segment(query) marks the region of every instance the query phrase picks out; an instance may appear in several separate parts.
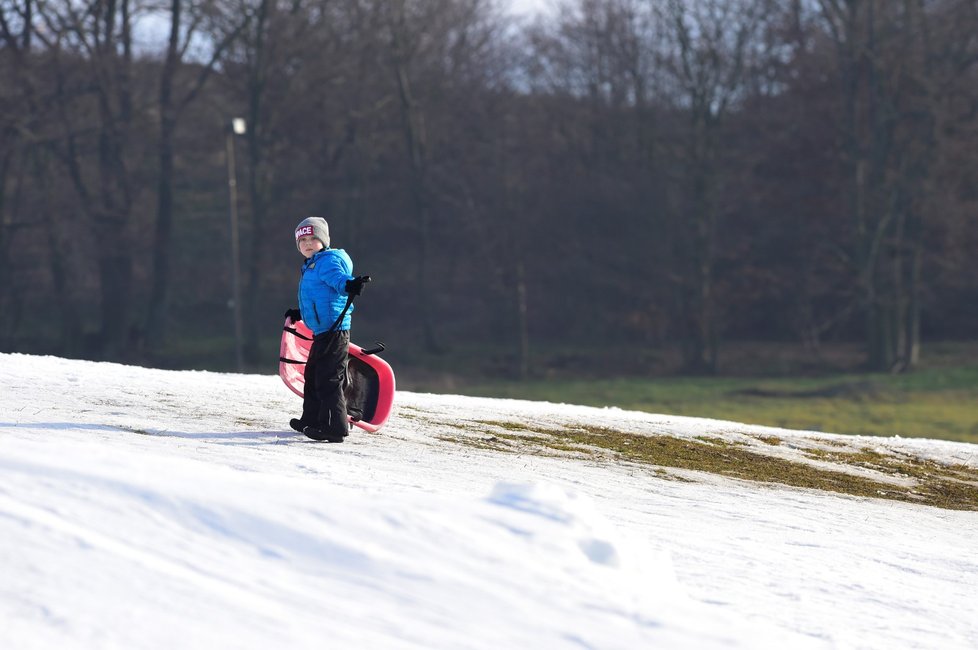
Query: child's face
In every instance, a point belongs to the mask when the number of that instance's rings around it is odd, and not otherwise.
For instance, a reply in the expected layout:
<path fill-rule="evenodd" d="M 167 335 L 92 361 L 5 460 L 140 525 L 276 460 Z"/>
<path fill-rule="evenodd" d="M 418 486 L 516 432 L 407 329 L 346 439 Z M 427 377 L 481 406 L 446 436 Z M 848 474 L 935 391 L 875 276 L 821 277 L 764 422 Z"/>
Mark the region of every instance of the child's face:
<path fill-rule="evenodd" d="M 310 235 L 300 237 L 297 241 L 299 249 L 302 255 L 307 259 L 316 253 L 324 249 L 323 243 L 318 239 Z"/>

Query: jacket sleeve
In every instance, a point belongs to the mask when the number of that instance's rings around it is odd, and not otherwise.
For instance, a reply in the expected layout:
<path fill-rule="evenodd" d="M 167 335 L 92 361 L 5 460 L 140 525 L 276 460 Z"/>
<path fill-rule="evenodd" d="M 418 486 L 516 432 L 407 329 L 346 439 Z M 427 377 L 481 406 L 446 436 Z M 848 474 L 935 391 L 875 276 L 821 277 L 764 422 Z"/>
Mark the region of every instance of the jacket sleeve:
<path fill-rule="evenodd" d="M 352 262 L 348 256 L 337 253 L 332 255 L 327 256 L 326 263 L 319 265 L 319 279 L 339 294 L 345 294 L 345 285 L 347 281 L 353 279 L 352 270 Z"/>

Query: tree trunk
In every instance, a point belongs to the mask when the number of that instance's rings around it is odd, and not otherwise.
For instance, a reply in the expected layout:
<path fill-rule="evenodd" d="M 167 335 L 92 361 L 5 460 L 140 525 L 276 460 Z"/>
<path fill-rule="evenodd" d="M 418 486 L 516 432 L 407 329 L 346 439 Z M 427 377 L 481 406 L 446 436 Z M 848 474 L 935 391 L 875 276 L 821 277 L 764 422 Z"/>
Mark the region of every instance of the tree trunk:
<path fill-rule="evenodd" d="M 264 133 L 266 128 L 265 97 L 269 69 L 268 32 L 276 6 L 271 0 L 261 0 L 256 14 L 255 39 L 253 58 L 248 70 L 247 93 L 247 123 L 248 191 L 250 208 L 251 234 L 249 253 L 246 257 L 246 281 L 242 295 L 244 318 L 244 356 L 249 363 L 258 363 L 260 359 L 259 340 L 261 317 L 258 311 L 258 300 L 263 274 L 265 243 L 264 232 L 268 207 L 270 202 L 271 172 L 266 162 Z"/>
<path fill-rule="evenodd" d="M 423 342 L 427 350 L 438 353 L 441 349 L 435 334 L 432 293 L 432 287 L 429 281 L 430 241 L 430 204 L 427 169 L 427 139 L 423 114 L 413 97 L 406 56 L 402 42 L 405 25 L 404 6 L 403 1 L 397 4 L 395 17 L 391 25 L 391 47 L 407 153 L 410 167 L 410 187 L 414 212 L 418 230 L 418 243 L 416 276 Z"/>
<path fill-rule="evenodd" d="M 519 341 L 518 354 L 519 379 L 523 381 L 529 379 L 530 369 L 530 347 L 528 321 L 528 311 L 525 266 L 521 258 L 516 265 L 516 304 L 518 340 Z"/>
<path fill-rule="evenodd" d="M 123 0 L 118 6 L 113 5 L 104 17 L 105 39 L 94 63 L 106 73 L 106 82 L 97 86 L 99 115 L 98 164 L 99 193 L 93 217 L 97 248 L 96 255 L 100 281 L 101 301 L 101 326 L 97 338 L 102 358 L 124 360 L 132 358 L 131 323 L 133 269 L 130 225 L 132 201 L 125 155 L 128 133 L 133 113 L 130 78 L 132 60 L 129 1 Z"/>
<path fill-rule="evenodd" d="M 253 132 L 261 126 L 257 124 L 249 131 L 248 144 L 249 160 L 248 183 L 251 223 L 251 235 L 247 265 L 247 279 L 242 299 L 244 311 L 244 352 L 246 360 L 250 363 L 260 363 L 259 335 L 262 318 L 258 310 L 258 299 L 261 289 L 262 271 L 266 250 L 264 233 L 269 201 L 269 171 L 264 161 L 263 148 L 258 134 Z"/>
<path fill-rule="evenodd" d="M 8 302 L 12 297 L 12 284 L 9 278 L 9 262 L 10 240 L 12 232 L 12 218 L 7 208 L 7 180 L 13 157 L 13 148 L 11 147 L 0 159 L 0 312 L 5 316 L 0 323 L 0 343 L 2 343 L 10 330 L 12 308 Z"/>
<path fill-rule="evenodd" d="M 174 159 L 173 140 L 176 124 L 173 103 L 173 83 L 179 59 L 179 37 L 181 25 L 182 0 L 171 0 L 170 31 L 167 52 L 160 78 L 159 103 L 160 118 L 159 169 L 156 222 L 151 285 L 149 299 L 148 317 L 145 326 L 148 340 L 155 346 L 160 346 L 165 340 L 169 310 L 170 263 L 173 221 L 173 203 Z"/>
<path fill-rule="evenodd" d="M 823 14 L 833 27 L 844 105 L 844 137 L 851 181 L 850 207 L 853 227 L 851 258 L 859 281 L 865 326 L 864 345 L 870 371 L 901 371 L 915 366 L 920 353 L 920 273 L 924 207 L 936 151 L 937 121 L 941 108 L 941 93 L 949 91 L 935 75 L 934 63 L 947 53 L 935 48 L 946 47 L 928 37 L 930 14 L 918 3 L 891 4 L 870 0 L 860 3 L 840 3 L 821 0 Z"/>
<path fill-rule="evenodd" d="M 685 294 L 681 301 L 682 312 L 685 329 L 682 335 L 683 371 L 692 374 L 715 374 L 717 367 L 717 333 L 715 300 L 713 284 L 716 227 L 714 150 L 715 127 L 707 113 L 693 114 L 692 132 L 687 157 L 692 178 L 686 199 L 687 213 L 679 218 L 680 226 L 686 233 L 681 237 L 682 247 L 679 253 L 681 291 Z M 710 110 L 704 106 L 699 111 Z"/>

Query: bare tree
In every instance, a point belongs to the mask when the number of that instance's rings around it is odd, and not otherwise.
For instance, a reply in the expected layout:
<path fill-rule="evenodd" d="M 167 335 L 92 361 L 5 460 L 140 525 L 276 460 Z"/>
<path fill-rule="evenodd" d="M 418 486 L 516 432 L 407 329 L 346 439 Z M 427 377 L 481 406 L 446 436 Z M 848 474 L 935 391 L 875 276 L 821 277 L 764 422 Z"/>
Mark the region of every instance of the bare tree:
<path fill-rule="evenodd" d="M 133 292 L 133 257 L 131 222 L 134 191 L 127 156 L 134 116 L 133 74 L 132 5 L 129 0 L 108 3 L 96 1 L 82 4 L 68 2 L 45 4 L 37 9 L 44 28 L 35 32 L 50 54 L 53 62 L 62 140 L 56 151 L 63 163 L 77 196 L 79 208 L 91 224 L 97 244 L 95 252 L 100 294 L 100 323 L 95 343 L 105 356 L 117 358 L 124 354 L 131 331 Z M 94 131 L 95 173 L 89 173 L 80 145 L 89 131 Z M 82 92 L 91 98 L 91 112 L 82 109 Z M 80 68 L 87 73 L 87 83 L 80 87 L 77 75 Z M 82 127 L 81 119 L 92 121 Z"/>
<path fill-rule="evenodd" d="M 22 110 L 32 95 L 27 73 L 28 65 L 23 54 L 30 44 L 32 4 L 29 0 L 22 6 L 0 6 L 0 44 L 0 90 L 0 149 L 0 292 L 0 306 L 6 303 L 13 286 L 9 279 L 10 251 L 14 224 L 8 201 L 8 188 L 21 134 L 25 127 L 22 122 Z M 13 93 L 11 88 L 25 88 L 26 101 Z M 7 307 L 4 311 L 9 322 L 15 310 Z M 11 330 L 12 323 L 0 330 L 0 335 Z"/>
<path fill-rule="evenodd" d="M 761 0 L 703 0 L 695 2 L 668 0 L 665 7 L 671 50 L 668 68 L 671 72 L 677 106 L 687 118 L 681 145 L 680 195 L 673 223 L 673 274 L 679 314 L 679 330 L 685 369 L 690 372 L 716 372 L 718 358 L 719 318 L 715 282 L 719 207 L 718 200 L 723 183 L 723 170 L 719 158 L 721 133 L 729 113 L 743 96 L 758 52 L 760 30 L 771 13 L 771 3 Z"/>
<path fill-rule="evenodd" d="M 0 340 L 9 331 L 13 329 L 13 317 L 16 311 L 8 302 L 11 297 L 13 285 L 10 279 L 10 251 L 13 232 L 13 220 L 11 212 L 8 207 L 8 180 L 11 175 L 11 166 L 14 159 L 14 153 L 12 149 L 0 150 L 0 306 L 5 315 L 4 322 L 0 323 Z M 9 133 L 8 129 L 4 127 L 4 133 Z"/>
<path fill-rule="evenodd" d="M 972 76 L 976 64 L 975 37 L 975 4 L 969 1 L 929 2 L 910 0 L 894 3 L 875 0 L 820 0 L 819 4 L 826 28 L 834 44 L 842 110 L 841 133 L 848 170 L 851 225 L 850 261 L 858 277 L 868 363 L 875 370 L 899 370 L 914 366 L 919 355 L 921 270 L 934 163 L 939 153 L 940 136 L 954 117 L 948 101 L 962 81 Z"/>
<path fill-rule="evenodd" d="M 36 12 L 32 0 L 4 4 L 0 11 L 0 70 L 4 81 L 0 85 L 0 125 L 3 135 L 0 151 L 0 287 L 9 303 L 5 331 L 13 333 L 24 320 L 18 306 L 31 289 L 15 279 L 11 270 L 11 258 L 15 248 L 15 236 L 29 233 L 30 220 L 24 217 L 23 213 L 49 206 L 52 192 L 33 192 L 49 183 L 50 171 L 46 152 L 57 138 L 51 127 L 53 116 L 41 90 L 43 72 L 33 51 Z M 59 324 L 63 351 L 77 354 L 81 338 L 81 323 L 63 257 L 64 245 L 62 236 L 53 236 L 50 242 L 50 254 L 45 257 L 50 276 L 63 298 L 56 303 L 54 320 Z M 23 248 L 24 241 L 18 241 L 16 249 Z"/>
<path fill-rule="evenodd" d="M 146 331 L 148 338 L 158 344 L 164 340 L 169 312 L 170 295 L 170 265 L 173 222 L 174 166 L 174 138 L 181 116 L 193 100 L 198 97 L 205 84 L 214 72 L 225 51 L 234 41 L 250 20 L 248 11 L 235 15 L 226 31 L 220 32 L 212 20 L 208 25 L 208 18 L 213 10 L 212 3 L 192 4 L 182 0 L 169 0 L 169 34 L 159 81 L 159 166 L 153 262 Z M 210 27 L 206 38 L 215 42 L 207 61 L 197 67 L 195 78 L 186 88 L 175 88 L 178 75 L 183 69 L 188 49 L 206 27 Z"/>
<path fill-rule="evenodd" d="M 247 280 L 244 293 L 244 320 L 245 356 L 252 362 L 256 361 L 258 336 L 257 297 L 261 281 L 261 265 L 264 259 L 264 248 L 261 244 L 270 201 L 270 194 L 274 179 L 274 166 L 268 155 L 275 109 L 285 97 L 272 98 L 268 88 L 268 81 L 274 70 L 282 61 L 275 56 L 278 48 L 287 48 L 289 44 L 272 37 L 280 11 L 276 0 L 259 0 L 255 9 L 255 18 L 242 39 L 245 85 L 248 169 L 248 193 L 250 197 L 252 236 L 246 269 Z M 303 3 L 292 3 L 293 13 L 299 13 Z"/>
<path fill-rule="evenodd" d="M 431 223 L 432 201 L 428 168 L 429 164 L 428 135 L 424 109 L 415 96 L 411 66 L 419 45 L 420 34 L 414 29 L 416 25 L 424 24 L 424 18 L 411 13 L 421 11 L 430 16 L 435 3 L 420 3 L 409 0 L 391 0 L 388 7 L 387 26 L 389 37 L 389 55 L 396 83 L 404 139 L 410 172 L 410 190 L 418 234 L 416 285 L 423 341 L 429 351 L 438 351 L 440 347 L 434 326 L 433 297 L 434 284 L 429 272 L 432 252 L 430 227 Z"/>

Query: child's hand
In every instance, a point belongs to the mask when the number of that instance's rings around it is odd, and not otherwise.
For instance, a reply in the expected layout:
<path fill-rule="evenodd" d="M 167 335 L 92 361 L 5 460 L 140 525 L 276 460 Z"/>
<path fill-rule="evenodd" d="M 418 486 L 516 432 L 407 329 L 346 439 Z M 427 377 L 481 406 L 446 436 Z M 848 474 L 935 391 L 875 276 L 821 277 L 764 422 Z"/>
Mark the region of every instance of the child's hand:
<path fill-rule="evenodd" d="M 292 323 L 299 322 L 297 321 L 302 320 L 301 314 L 299 309 L 295 308 L 290 308 L 285 312 L 284 316 Z"/>
<path fill-rule="evenodd" d="M 370 282 L 370 276 L 358 276 L 350 280 L 348 280 L 345 285 L 345 289 L 346 293 L 352 296 L 357 296 L 361 295 L 365 283 Z"/>

